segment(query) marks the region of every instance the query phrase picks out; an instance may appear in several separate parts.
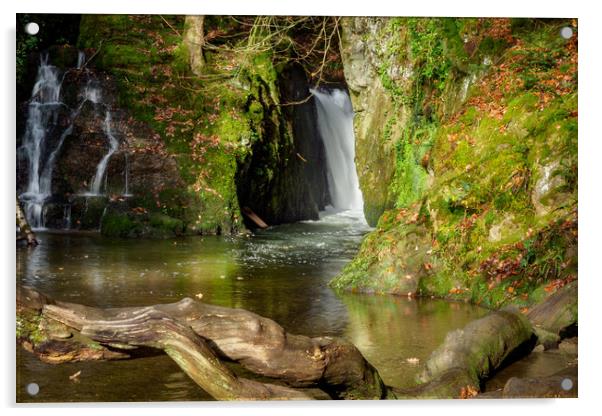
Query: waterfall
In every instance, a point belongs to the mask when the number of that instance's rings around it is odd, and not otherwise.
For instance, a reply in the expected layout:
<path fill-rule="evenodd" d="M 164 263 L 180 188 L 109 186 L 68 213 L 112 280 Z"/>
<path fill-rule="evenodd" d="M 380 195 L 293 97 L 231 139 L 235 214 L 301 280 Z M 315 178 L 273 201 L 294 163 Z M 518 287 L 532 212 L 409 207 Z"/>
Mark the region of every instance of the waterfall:
<path fill-rule="evenodd" d="M 361 211 L 363 216 L 363 200 L 355 165 L 355 138 L 353 128 L 353 111 L 349 96 L 344 90 L 336 89 L 329 91 L 310 90 L 314 95 L 317 108 L 318 122 L 318 128 L 325 147 L 327 166 L 327 176 L 332 205 L 337 210 Z"/>
<path fill-rule="evenodd" d="M 109 147 L 108 151 L 101 160 L 97 166 L 96 173 L 92 181 L 92 184 L 89 192 L 94 195 L 99 195 L 102 181 L 104 177 L 108 162 L 112 155 L 118 148 L 119 144 L 117 140 L 113 135 L 111 126 L 112 120 L 111 114 L 109 110 L 107 110 L 105 116 L 102 128 L 109 142 Z"/>
<path fill-rule="evenodd" d="M 84 64 L 85 64 L 85 59 L 86 57 L 84 52 L 82 51 L 78 51 L 78 56 L 77 69 L 82 69 Z"/>
<path fill-rule="evenodd" d="M 71 228 L 71 204 L 66 204 L 64 207 L 63 223 L 63 227 L 67 230 Z"/>
<path fill-rule="evenodd" d="M 33 229 L 45 228 L 44 205 L 46 201 L 52 194 L 52 178 L 56 162 L 65 140 L 73 131 L 73 121 L 77 118 L 86 102 L 102 105 L 102 97 L 100 89 L 88 82 L 79 95 L 79 103 L 75 109 L 71 109 L 61 101 L 61 93 L 62 81 L 58 69 L 50 64 L 47 55 L 42 53 L 36 79 L 29 102 L 25 132 L 23 137 L 22 144 L 18 151 L 25 156 L 27 163 L 28 181 L 26 190 L 18 197 L 23 202 L 25 214 L 29 223 Z M 107 108 L 103 124 L 103 130 L 109 142 L 109 149 L 97 166 L 96 173 L 92 181 L 91 193 L 95 195 L 99 193 L 102 180 L 105 175 L 106 166 L 111 156 L 118 148 L 118 143 L 112 132 L 111 115 Z M 81 69 L 85 60 L 85 55 L 81 51 L 78 56 L 77 69 Z M 68 123 L 64 130 L 58 121 L 68 113 Z"/>
<path fill-rule="evenodd" d="M 27 219 L 33 229 L 43 227 L 43 203 L 51 194 L 51 176 L 57 151 L 64 139 L 70 132 L 71 124 L 61 135 L 57 148 L 45 162 L 42 157 L 48 144 L 48 136 L 57 125 L 60 110 L 65 106 L 60 100 L 61 83 L 57 69 L 48 63 L 48 57 L 45 53 L 41 57 L 36 80 L 28 107 L 28 112 L 25 132 L 21 149 L 25 154 L 28 164 L 28 184 L 25 192 L 19 196 L 24 203 Z"/>
<path fill-rule="evenodd" d="M 125 163 L 124 174 L 125 175 L 124 182 L 125 183 L 123 196 L 125 197 L 129 197 L 133 196 L 129 193 L 129 167 L 128 154 L 126 151 L 124 155 L 125 159 Z"/>

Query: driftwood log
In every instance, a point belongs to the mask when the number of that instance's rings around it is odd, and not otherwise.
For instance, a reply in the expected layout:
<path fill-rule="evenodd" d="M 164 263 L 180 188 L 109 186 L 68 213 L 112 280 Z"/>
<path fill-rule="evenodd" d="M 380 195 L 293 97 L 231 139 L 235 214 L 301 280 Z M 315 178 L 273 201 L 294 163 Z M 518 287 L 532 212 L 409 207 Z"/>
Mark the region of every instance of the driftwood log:
<path fill-rule="evenodd" d="M 139 307 L 103 309 L 56 301 L 29 287 L 18 287 L 17 300 L 18 338 L 23 346 L 44 361 L 54 363 L 73 361 L 127 358 L 134 355 L 132 348 L 148 347 L 164 351 L 204 390 L 218 400 L 312 399 L 306 388 L 319 388 L 335 399 L 465 398 L 474 396 L 480 392 L 480 384 L 516 352 L 534 345 L 536 335 L 529 317 L 514 309 L 497 311 L 467 325 L 464 329 L 451 332 L 427 362 L 419 385 L 408 390 L 385 386 L 376 369 L 366 360 L 355 346 L 344 339 L 333 337 L 314 338 L 286 333 L 276 322 L 248 311 L 210 305 L 187 298 L 177 303 Z M 546 299 L 533 313 L 533 322 L 549 331 L 537 310 L 546 309 L 545 322 L 563 322 L 553 328 L 559 331 L 575 323 L 566 317 L 566 305 L 576 305 L 576 281 Z M 221 361 L 233 361 L 256 374 L 273 379 L 276 384 L 264 383 L 239 377 Z"/>
<path fill-rule="evenodd" d="M 36 246 L 38 243 L 36 238 L 28 222 L 20 204 L 17 198 L 16 201 L 16 223 L 17 231 L 16 238 L 17 242 L 23 242 L 29 246 Z"/>

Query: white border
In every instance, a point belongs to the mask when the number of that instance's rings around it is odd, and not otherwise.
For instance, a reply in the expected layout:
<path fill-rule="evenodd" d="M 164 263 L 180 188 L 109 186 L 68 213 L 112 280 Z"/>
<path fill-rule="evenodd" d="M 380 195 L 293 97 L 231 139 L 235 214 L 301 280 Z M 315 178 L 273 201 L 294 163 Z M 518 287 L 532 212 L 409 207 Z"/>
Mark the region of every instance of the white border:
<path fill-rule="evenodd" d="M 0 68 L 3 95 L 0 99 L 2 172 L 0 194 L 5 197 L 0 206 L 3 272 L 0 276 L 2 283 L 2 357 L 1 402 L 9 414 L 76 414 L 80 415 L 133 414 L 162 415 L 171 408 L 179 414 L 229 414 L 294 415 L 343 413 L 357 415 L 373 411 L 385 414 L 424 413 L 454 414 L 505 415 L 518 413 L 539 414 L 585 414 L 600 395 L 600 355 L 596 353 L 601 344 L 598 304 L 602 295 L 599 239 L 602 234 L 600 219 L 602 215 L 600 200 L 602 172 L 598 168 L 602 162 L 601 142 L 602 112 L 599 103 L 602 96 L 599 79 L 602 74 L 600 61 L 602 16 L 596 13 L 594 2 L 548 0 L 544 1 L 507 0 L 495 1 L 450 1 L 440 0 L 397 2 L 393 4 L 393 0 L 368 0 L 363 2 L 314 0 L 220 0 L 216 1 L 188 0 L 139 1 L 107 0 L 86 3 L 73 0 L 34 1 L 30 0 L 3 0 L 2 5 L 2 64 Z M 13 235 L 15 162 L 15 71 L 14 67 L 15 45 L 15 16 L 16 12 L 85 13 L 245 14 L 340 15 L 470 16 L 551 17 L 579 17 L 579 189 L 580 337 L 579 400 L 446 401 L 286 403 L 181 403 L 129 405 L 93 404 L 75 405 L 15 406 L 14 320 L 15 252 Z"/>

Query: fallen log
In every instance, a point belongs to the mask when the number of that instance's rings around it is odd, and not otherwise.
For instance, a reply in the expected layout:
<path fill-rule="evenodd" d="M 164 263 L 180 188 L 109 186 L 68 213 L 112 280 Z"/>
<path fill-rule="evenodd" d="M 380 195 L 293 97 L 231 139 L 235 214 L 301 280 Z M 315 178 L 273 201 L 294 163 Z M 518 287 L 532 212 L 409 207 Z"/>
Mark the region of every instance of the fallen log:
<path fill-rule="evenodd" d="M 263 221 L 257 214 L 248 207 L 246 207 L 246 206 L 242 208 L 242 213 L 246 216 L 258 226 L 258 227 L 263 229 L 268 228 L 268 224 Z"/>
<path fill-rule="evenodd" d="M 16 302 L 21 310 L 38 310 L 41 317 L 57 322 L 74 331 L 83 339 L 98 342 L 105 348 L 121 350 L 135 346 L 146 346 L 162 349 L 170 354 L 164 340 L 147 340 L 152 331 L 146 331 L 142 340 L 129 339 L 121 330 L 129 320 L 138 326 L 136 334 L 141 334 L 145 325 L 156 325 L 153 320 L 143 323 L 136 321 L 140 315 L 161 316 L 190 330 L 187 335 L 192 338 L 191 334 L 201 338 L 208 348 L 218 357 L 237 362 L 254 373 L 280 380 L 293 387 L 319 387 L 334 398 L 355 399 L 380 399 L 386 395 L 386 388 L 375 368 L 368 363 L 354 345 L 342 339 L 331 337 L 314 338 L 286 333 L 276 322 L 248 311 L 205 304 L 188 298 L 176 303 L 143 307 L 102 309 L 55 301 L 28 287 L 20 287 Z M 187 373 L 191 362 L 180 362 L 173 357 Z M 29 349 L 36 353 L 43 349 L 44 342 L 36 348 Z M 154 332 L 163 330 L 155 327 Z"/>
<path fill-rule="evenodd" d="M 22 241 L 29 246 L 37 246 L 38 242 L 29 224 L 17 198 L 16 203 L 16 223 L 17 231 L 16 238 L 17 242 Z"/>
<path fill-rule="evenodd" d="M 532 333 L 530 322 L 518 310 L 508 309 L 494 312 L 480 319 L 473 321 L 463 328 L 448 333 L 443 344 L 433 352 L 426 364 L 426 368 L 418 379 L 423 383 L 412 389 L 393 389 L 393 393 L 398 397 L 427 398 L 471 397 L 479 392 L 481 381 L 490 376 L 495 369 L 499 367 L 509 355 L 531 339 Z"/>
<path fill-rule="evenodd" d="M 534 331 L 538 338 L 538 342 L 543 345 L 545 349 L 556 348 L 561 339 L 561 334 L 568 329 L 576 325 L 578 317 L 578 309 L 577 305 L 578 293 L 578 281 L 574 281 L 559 289 L 553 295 L 549 296 L 543 301 L 528 311 L 527 316 L 533 326 Z"/>
<path fill-rule="evenodd" d="M 293 388 L 317 387 L 333 398 L 348 399 L 470 398 L 480 393 L 480 384 L 505 362 L 510 356 L 525 347 L 532 348 L 534 336 L 531 318 L 534 325 L 543 322 L 564 322 L 561 326 L 569 324 L 573 319 L 560 319 L 568 305 L 576 305 L 576 287 L 576 283 L 550 296 L 529 317 L 512 308 L 497 311 L 470 323 L 463 329 L 450 332 L 441 346 L 431 355 L 420 378 L 421 384 L 408 389 L 385 386 L 376 369 L 369 364 L 354 345 L 342 339 L 331 337 L 310 338 L 305 336 L 288 334 L 276 322 L 248 311 L 205 304 L 188 298 L 176 303 L 139 307 L 103 309 L 56 301 L 29 287 L 18 287 L 17 307 L 19 327 L 31 328 L 20 335 L 23 346 L 48 362 L 62 362 L 70 360 L 117 359 L 128 357 L 132 348 L 149 347 L 164 351 L 200 386 L 215 398 L 222 400 L 245 399 L 309 399 L 309 395 Z M 235 361 L 254 373 L 284 382 L 287 386 L 263 383 L 238 377 L 222 363 L 220 359 Z M 50 360 L 52 350 L 60 352 Z"/>
<path fill-rule="evenodd" d="M 129 314 L 122 319 L 102 320 L 88 320 L 80 328 L 81 334 L 101 343 L 116 345 L 122 344 L 157 348 L 164 351 L 183 369 L 186 374 L 216 400 L 258 400 L 311 399 L 306 394 L 287 387 L 258 382 L 238 377 L 219 360 L 203 339 L 196 334 L 191 328 L 180 323 L 166 314 L 151 307 L 138 309 L 135 313 Z M 60 322 L 69 322 L 70 310 L 58 305 L 44 305 L 44 315 Z"/>

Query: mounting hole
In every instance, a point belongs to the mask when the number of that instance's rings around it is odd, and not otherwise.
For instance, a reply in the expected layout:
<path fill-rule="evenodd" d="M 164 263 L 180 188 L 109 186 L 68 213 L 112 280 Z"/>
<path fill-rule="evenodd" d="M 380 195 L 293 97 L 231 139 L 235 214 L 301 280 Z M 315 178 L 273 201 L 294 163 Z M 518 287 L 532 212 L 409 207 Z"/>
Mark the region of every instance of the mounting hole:
<path fill-rule="evenodd" d="M 561 388 L 566 391 L 568 391 L 572 389 L 573 385 L 573 383 L 571 379 L 569 378 L 564 378 L 561 382 Z"/>
<path fill-rule="evenodd" d="M 563 38 L 568 40 L 569 39 L 573 36 L 573 30 L 571 27 L 565 26 L 560 31 L 560 36 Z"/>
<path fill-rule="evenodd" d="M 38 394 L 40 389 L 38 384 L 36 383 L 30 383 L 26 386 L 26 390 L 29 395 L 34 396 Z"/>
<path fill-rule="evenodd" d="M 25 25 L 25 31 L 30 35 L 36 35 L 39 31 L 40 28 L 38 24 L 34 22 L 30 22 Z"/>

